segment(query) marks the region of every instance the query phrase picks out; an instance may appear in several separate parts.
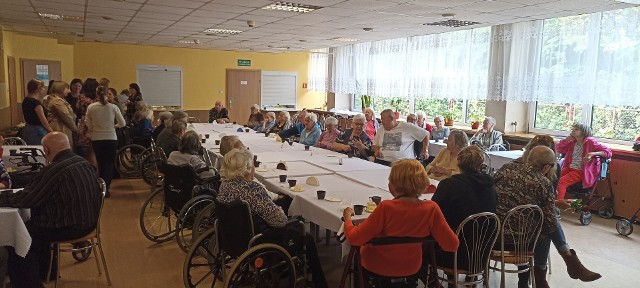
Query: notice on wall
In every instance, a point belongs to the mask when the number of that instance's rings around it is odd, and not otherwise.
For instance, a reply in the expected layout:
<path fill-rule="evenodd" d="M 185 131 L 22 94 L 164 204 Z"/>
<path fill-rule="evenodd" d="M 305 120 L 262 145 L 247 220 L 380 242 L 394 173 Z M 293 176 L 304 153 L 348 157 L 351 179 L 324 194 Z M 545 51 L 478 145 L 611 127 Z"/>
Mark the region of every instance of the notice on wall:
<path fill-rule="evenodd" d="M 46 84 L 44 85 L 48 85 L 49 79 L 49 66 L 47 65 L 36 65 L 36 79 L 42 81 Z"/>
<path fill-rule="evenodd" d="M 243 80 L 241 80 L 240 83 L 242 85 L 246 85 L 249 83 L 247 81 Z"/>

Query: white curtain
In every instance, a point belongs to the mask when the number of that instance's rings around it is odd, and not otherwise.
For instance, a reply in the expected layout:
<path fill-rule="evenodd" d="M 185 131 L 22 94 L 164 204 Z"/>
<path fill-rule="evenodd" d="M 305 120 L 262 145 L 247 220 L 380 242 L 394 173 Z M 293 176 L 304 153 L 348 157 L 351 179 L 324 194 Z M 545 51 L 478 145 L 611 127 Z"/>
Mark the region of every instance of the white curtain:
<path fill-rule="evenodd" d="M 489 44 L 490 40 L 490 27 L 446 33 L 363 43 L 335 48 L 331 92 L 384 97 L 420 97 L 444 99 L 486 99 Z"/>
<path fill-rule="evenodd" d="M 640 8 L 636 7 L 590 14 L 499 26 L 493 27 L 489 84 L 489 100 L 539 101 L 546 103 L 565 103 L 587 105 L 616 106 L 640 106 Z"/>
<path fill-rule="evenodd" d="M 329 48 L 311 50 L 309 55 L 308 82 L 308 87 L 309 91 L 328 92 L 328 75 L 329 53 Z"/>

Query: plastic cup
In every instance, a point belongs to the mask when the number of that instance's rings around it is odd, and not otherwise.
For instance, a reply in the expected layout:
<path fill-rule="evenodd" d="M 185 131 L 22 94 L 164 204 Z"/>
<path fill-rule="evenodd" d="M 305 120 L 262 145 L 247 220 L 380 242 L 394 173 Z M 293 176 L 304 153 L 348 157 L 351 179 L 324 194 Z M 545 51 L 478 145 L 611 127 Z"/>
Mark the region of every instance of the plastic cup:
<path fill-rule="evenodd" d="M 355 205 L 353 206 L 354 210 L 354 213 L 357 215 L 361 215 L 363 213 L 365 206 L 363 205 Z"/>
<path fill-rule="evenodd" d="M 280 182 L 284 183 L 285 182 L 287 181 L 287 175 L 279 175 L 279 178 Z"/>
<path fill-rule="evenodd" d="M 296 186 L 297 180 L 293 179 L 289 179 L 291 180 L 288 180 L 289 187 L 293 187 Z"/>
<path fill-rule="evenodd" d="M 325 198 L 326 195 L 326 191 L 324 190 L 318 190 L 317 193 L 317 198 L 321 200 Z"/>

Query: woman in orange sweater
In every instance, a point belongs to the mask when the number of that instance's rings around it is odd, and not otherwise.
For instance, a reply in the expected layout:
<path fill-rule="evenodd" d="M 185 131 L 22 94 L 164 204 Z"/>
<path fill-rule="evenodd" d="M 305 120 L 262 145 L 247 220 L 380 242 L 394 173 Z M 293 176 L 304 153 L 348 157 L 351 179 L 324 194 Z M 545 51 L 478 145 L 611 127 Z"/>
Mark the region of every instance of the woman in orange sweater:
<path fill-rule="evenodd" d="M 421 244 L 402 244 L 379 246 L 363 245 L 373 238 L 388 237 L 424 237 L 432 235 L 443 251 L 453 252 L 457 250 L 460 241 L 447 223 L 440 209 L 435 202 L 419 200 L 419 196 L 427 191 L 429 184 L 428 176 L 420 162 L 416 160 L 406 159 L 397 161 L 393 164 L 389 178 L 389 190 L 394 199 L 381 202 L 373 213 L 362 223 L 357 226 L 353 225 L 351 218 L 353 211 L 350 207 L 344 210 L 345 230 L 345 235 L 350 244 L 356 246 L 362 246 L 360 251 L 365 280 L 369 287 L 417 287 L 417 273 L 422 263 L 422 249 Z"/>

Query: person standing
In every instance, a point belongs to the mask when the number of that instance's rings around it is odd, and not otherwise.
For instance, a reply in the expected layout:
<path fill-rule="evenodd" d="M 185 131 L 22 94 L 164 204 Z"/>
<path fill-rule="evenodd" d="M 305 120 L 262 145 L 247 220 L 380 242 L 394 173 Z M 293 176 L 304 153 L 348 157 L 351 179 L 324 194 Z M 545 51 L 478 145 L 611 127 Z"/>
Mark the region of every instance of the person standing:
<path fill-rule="evenodd" d="M 76 107 L 79 100 L 81 98 L 83 85 L 84 85 L 81 79 L 75 78 L 70 82 L 70 92 L 66 95 L 64 99 L 69 103 L 77 117 L 81 114 Z M 79 117 L 76 121 L 76 122 L 80 120 Z"/>
<path fill-rule="evenodd" d="M 105 86 L 98 86 L 97 91 L 98 101 L 89 105 L 87 109 L 86 120 L 85 122 L 92 140 L 92 145 L 96 155 L 99 175 L 105 182 L 107 188 L 106 197 L 110 196 L 109 188 L 113 177 L 114 168 L 117 149 L 117 137 L 115 127 L 122 127 L 126 125 L 124 118 L 120 112 L 119 108 L 115 105 L 108 102 L 106 94 L 108 90 Z M 118 122 L 114 127 L 114 123 Z"/>
<path fill-rule="evenodd" d="M 22 133 L 24 139 L 28 145 L 41 145 L 42 138 L 49 132 L 53 131 L 46 118 L 46 113 L 40 100 L 44 95 L 45 91 L 44 82 L 40 80 L 32 79 L 27 83 L 27 90 L 28 94 L 22 103 L 22 108 L 24 119 L 26 123 Z"/>
<path fill-rule="evenodd" d="M 138 101 L 142 101 L 143 100 L 139 85 L 136 83 L 131 83 L 130 82 L 128 92 L 129 90 L 129 96 L 126 107 L 127 107 L 125 117 L 127 121 L 128 122 L 132 121 L 136 111 L 136 105 Z"/>
<path fill-rule="evenodd" d="M 44 102 L 47 113 L 47 119 L 53 131 L 61 132 L 66 135 L 72 147 L 73 147 L 73 132 L 77 132 L 76 117 L 70 105 L 63 98 L 69 91 L 69 86 L 66 82 L 60 81 L 51 82 L 50 93 Z"/>

